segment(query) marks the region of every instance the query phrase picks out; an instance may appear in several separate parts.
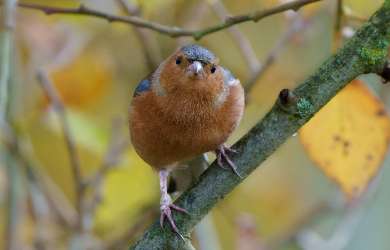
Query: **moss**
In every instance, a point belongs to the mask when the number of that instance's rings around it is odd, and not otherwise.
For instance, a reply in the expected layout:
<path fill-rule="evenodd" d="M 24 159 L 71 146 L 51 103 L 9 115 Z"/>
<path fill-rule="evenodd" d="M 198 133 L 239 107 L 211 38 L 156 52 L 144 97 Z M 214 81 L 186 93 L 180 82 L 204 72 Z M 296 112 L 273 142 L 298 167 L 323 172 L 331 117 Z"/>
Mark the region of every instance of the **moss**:
<path fill-rule="evenodd" d="M 297 107 L 298 113 L 301 118 L 305 118 L 311 115 L 314 111 L 315 110 L 313 106 L 310 101 L 305 98 L 300 98 L 297 103 Z"/>
<path fill-rule="evenodd" d="M 359 53 L 361 57 L 365 62 L 366 65 L 370 67 L 372 66 L 376 66 L 381 64 L 384 63 L 385 59 L 387 55 L 388 41 L 384 40 L 381 40 L 376 43 L 374 48 L 364 47 L 359 50 Z"/>

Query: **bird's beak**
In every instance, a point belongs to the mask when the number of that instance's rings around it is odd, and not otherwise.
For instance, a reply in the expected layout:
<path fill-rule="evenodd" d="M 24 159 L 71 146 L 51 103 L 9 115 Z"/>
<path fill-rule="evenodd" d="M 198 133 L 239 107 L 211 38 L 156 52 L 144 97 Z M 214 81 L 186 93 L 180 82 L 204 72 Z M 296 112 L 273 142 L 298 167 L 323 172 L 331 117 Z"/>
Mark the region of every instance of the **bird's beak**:
<path fill-rule="evenodd" d="M 196 76 L 202 73 L 203 72 L 203 68 L 202 64 L 198 61 L 194 61 L 188 68 L 191 74 L 195 76 Z"/>

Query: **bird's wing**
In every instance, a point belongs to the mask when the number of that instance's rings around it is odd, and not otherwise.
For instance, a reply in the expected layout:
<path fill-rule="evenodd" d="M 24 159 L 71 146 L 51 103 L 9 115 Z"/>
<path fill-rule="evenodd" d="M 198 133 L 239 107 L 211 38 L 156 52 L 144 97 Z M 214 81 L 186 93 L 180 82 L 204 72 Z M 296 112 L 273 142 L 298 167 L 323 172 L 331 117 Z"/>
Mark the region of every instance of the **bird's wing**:
<path fill-rule="evenodd" d="M 235 77 L 234 76 L 229 70 L 223 67 L 222 68 L 223 70 L 224 84 L 230 87 L 231 86 L 232 86 L 236 85 L 240 83 L 238 79 Z"/>
<path fill-rule="evenodd" d="M 134 97 L 138 96 L 144 92 L 151 90 L 151 75 L 148 76 L 148 77 L 140 81 L 135 90 L 133 96 Z"/>

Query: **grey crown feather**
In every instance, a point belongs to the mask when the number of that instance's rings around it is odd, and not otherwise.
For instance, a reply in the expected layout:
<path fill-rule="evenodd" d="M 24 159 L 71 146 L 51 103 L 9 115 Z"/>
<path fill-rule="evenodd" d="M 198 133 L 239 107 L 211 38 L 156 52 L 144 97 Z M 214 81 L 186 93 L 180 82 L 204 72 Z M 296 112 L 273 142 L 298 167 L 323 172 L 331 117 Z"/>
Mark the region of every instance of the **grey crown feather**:
<path fill-rule="evenodd" d="M 214 61 L 216 58 L 216 56 L 211 52 L 207 49 L 201 46 L 193 44 L 189 45 L 187 45 L 182 47 L 181 50 L 186 57 L 191 60 L 198 61 L 206 63 L 210 63 Z"/>

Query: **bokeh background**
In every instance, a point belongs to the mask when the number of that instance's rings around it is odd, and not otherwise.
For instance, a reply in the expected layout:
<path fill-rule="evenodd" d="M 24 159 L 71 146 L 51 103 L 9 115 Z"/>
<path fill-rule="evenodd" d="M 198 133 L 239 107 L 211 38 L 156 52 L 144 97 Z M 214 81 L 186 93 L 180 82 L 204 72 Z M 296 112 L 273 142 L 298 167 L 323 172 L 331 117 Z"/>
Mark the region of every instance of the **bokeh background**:
<path fill-rule="evenodd" d="M 190 38 L 172 38 L 152 31 L 140 30 L 126 24 L 112 23 L 97 18 L 69 15 L 46 15 L 38 11 L 18 8 L 15 14 L 15 25 L 10 64 L 12 76 L 9 96 L 9 116 L 20 146 L 22 160 L 14 157 L 2 146 L 0 169 L 0 249 L 9 249 L 9 230 L 13 230 L 16 238 L 14 249 L 77 249 L 78 236 L 74 232 L 76 195 L 69 157 L 58 116 L 36 77 L 39 70 L 44 69 L 64 104 L 71 133 L 76 145 L 83 177 L 88 180 L 100 173 L 97 181 L 85 193 L 86 199 L 91 205 L 83 218 L 86 226 L 83 236 L 87 239 L 86 249 L 127 249 L 158 216 L 159 191 L 157 174 L 136 155 L 129 141 L 127 125 L 127 112 L 134 88 L 140 80 L 152 71 L 161 60 L 169 55 L 180 45 L 195 42 Z M 390 157 L 378 164 L 377 177 L 354 199 L 348 198 L 337 183 L 327 176 L 314 162 L 303 146 L 299 134 L 292 137 L 235 190 L 216 206 L 194 232 L 194 245 L 199 249 L 222 250 L 283 249 L 381 250 L 390 249 L 390 216 L 390 200 L 387 192 L 390 188 Z M 197 42 L 213 51 L 220 58 L 220 62 L 232 71 L 245 84 L 254 84 L 247 93 L 247 105 L 243 121 L 228 143 L 234 143 L 265 115 L 283 88 L 293 88 L 308 76 L 346 40 L 382 4 L 381 0 L 343 0 L 343 15 L 340 29 L 334 29 L 337 18 L 337 0 L 330 0 L 312 4 L 302 8 L 299 12 L 287 12 L 272 16 L 255 23 L 249 22 L 235 26 L 237 31 L 226 30 L 206 36 Z M 118 15 L 137 14 L 146 19 L 174 26 L 198 28 L 221 22 L 221 5 L 230 14 L 240 14 L 274 6 L 288 1 L 268 0 L 219 1 L 207 0 L 161 0 L 129 1 L 125 7 L 117 0 L 62 0 L 20 1 L 20 2 L 65 7 L 77 7 L 81 3 L 91 8 Z M 390 86 L 382 83 L 376 75 L 367 75 L 360 78 L 386 106 L 390 108 Z M 253 80 L 254 72 L 269 56 L 272 52 L 275 59 Z M 243 53 L 233 32 L 252 50 L 249 56 Z M 113 160 L 106 157 L 109 150 L 115 150 Z M 10 216 L 14 216 L 13 227 L 9 228 Z"/>

